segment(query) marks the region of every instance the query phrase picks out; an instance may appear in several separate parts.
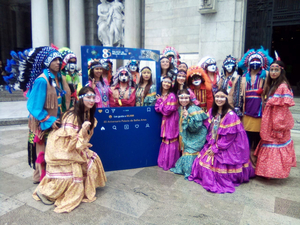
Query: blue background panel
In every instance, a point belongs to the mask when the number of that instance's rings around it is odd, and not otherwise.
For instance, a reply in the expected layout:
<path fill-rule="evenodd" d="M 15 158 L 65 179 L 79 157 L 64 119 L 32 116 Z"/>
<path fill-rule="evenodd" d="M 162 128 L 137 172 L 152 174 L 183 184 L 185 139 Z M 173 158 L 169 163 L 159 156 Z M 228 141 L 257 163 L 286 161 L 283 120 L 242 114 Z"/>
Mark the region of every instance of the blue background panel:
<path fill-rule="evenodd" d="M 151 166 L 157 165 L 157 161 L 159 149 L 161 142 L 160 133 L 161 119 L 161 115 L 155 112 L 153 105 L 152 107 L 129 107 L 107 108 L 98 108 L 95 114 L 98 124 L 94 131 L 94 134 L 91 140 L 92 148 L 100 157 L 104 167 L 105 171 L 119 170 Z M 159 51 L 155 50 L 124 48 L 93 46 L 81 46 L 82 60 L 82 68 L 83 84 L 86 84 L 88 80 L 88 73 L 87 62 L 91 59 L 129 59 L 155 61 L 156 71 L 156 81 L 160 81 Z M 156 83 L 157 89 L 161 85 Z"/>

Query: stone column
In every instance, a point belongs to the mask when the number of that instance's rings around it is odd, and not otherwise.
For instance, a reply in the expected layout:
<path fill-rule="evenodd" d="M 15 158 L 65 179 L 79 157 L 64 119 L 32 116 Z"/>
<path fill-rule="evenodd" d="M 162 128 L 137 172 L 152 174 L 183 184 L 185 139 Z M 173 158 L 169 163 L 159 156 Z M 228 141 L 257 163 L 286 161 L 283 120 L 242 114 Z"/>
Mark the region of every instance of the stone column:
<path fill-rule="evenodd" d="M 66 47 L 67 45 L 67 39 L 66 14 L 65 1 L 63 0 L 53 0 L 53 44 L 60 48 L 62 47 Z"/>
<path fill-rule="evenodd" d="M 84 9 L 84 1 L 82 0 L 71 0 L 73 1 L 69 1 L 69 7 L 70 35 L 70 49 L 76 54 L 77 58 L 77 63 L 78 67 L 82 68 L 81 63 L 81 46 L 86 44 L 85 43 L 85 30 Z"/>
<path fill-rule="evenodd" d="M 140 48 L 141 46 L 141 1 L 130 0 L 126 0 L 125 3 L 125 36 L 124 47 L 136 48 Z"/>
<path fill-rule="evenodd" d="M 46 0 L 31 0 L 31 14 L 32 34 L 32 47 L 47 46 L 49 46 L 49 31 L 48 10 L 48 1 Z"/>

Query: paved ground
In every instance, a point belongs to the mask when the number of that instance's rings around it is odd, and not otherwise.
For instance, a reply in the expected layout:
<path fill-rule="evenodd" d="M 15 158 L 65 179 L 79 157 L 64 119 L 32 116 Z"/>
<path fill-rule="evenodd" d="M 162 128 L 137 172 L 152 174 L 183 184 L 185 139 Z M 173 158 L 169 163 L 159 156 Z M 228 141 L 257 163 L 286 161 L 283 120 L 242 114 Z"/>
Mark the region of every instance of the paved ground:
<path fill-rule="evenodd" d="M 258 177 L 237 188 L 234 194 L 213 194 L 206 191 L 198 184 L 184 180 L 182 176 L 167 172 L 157 167 L 152 167 L 110 172 L 107 173 L 108 181 L 106 187 L 97 189 L 97 200 L 92 203 L 83 203 L 69 214 L 57 214 L 53 212 L 54 206 L 46 206 L 34 200 L 31 195 L 36 186 L 31 182 L 32 170 L 27 163 L 27 125 L 3 126 L 7 120 L 15 121 L 15 118 L 27 118 L 26 101 L 20 101 L 11 103 L 0 102 L 0 158 L 0 224 L 6 225 L 15 224 L 55 224 L 59 225 L 76 224 L 223 224 L 300 224 L 300 167 L 292 168 L 289 178 L 280 180 L 276 179 L 268 180 Z M 296 153 L 299 165 L 300 152 L 300 124 L 296 122 L 300 120 L 300 98 L 295 98 L 296 106 L 292 108 L 295 121 L 295 125 L 292 135 L 295 145 Z"/>

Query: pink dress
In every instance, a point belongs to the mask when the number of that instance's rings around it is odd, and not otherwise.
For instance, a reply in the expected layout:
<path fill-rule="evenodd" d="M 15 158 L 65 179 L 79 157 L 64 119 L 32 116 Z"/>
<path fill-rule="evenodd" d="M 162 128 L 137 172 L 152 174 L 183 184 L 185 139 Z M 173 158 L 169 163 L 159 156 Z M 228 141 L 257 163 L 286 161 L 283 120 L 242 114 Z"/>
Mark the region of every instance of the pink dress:
<path fill-rule="evenodd" d="M 165 99 L 161 98 L 158 99 L 155 105 L 155 110 L 163 115 L 162 119 L 161 130 L 162 143 L 161 143 L 159 152 L 158 161 L 158 166 L 165 170 L 169 170 L 170 168 L 175 167 L 175 162 L 179 159 L 180 155 L 179 144 L 178 140 L 179 132 L 179 117 L 177 101 L 176 97 L 174 93 L 170 93 Z"/>
<path fill-rule="evenodd" d="M 287 178 L 289 175 L 291 167 L 296 167 L 296 157 L 293 142 L 290 131 L 294 125 L 293 117 L 288 107 L 294 106 L 293 95 L 286 84 L 281 84 L 275 92 L 273 96 L 270 96 L 267 102 L 262 115 L 261 130 L 260 132 L 261 140 L 255 151 L 255 155 L 257 156 L 256 175 L 272 178 Z"/>

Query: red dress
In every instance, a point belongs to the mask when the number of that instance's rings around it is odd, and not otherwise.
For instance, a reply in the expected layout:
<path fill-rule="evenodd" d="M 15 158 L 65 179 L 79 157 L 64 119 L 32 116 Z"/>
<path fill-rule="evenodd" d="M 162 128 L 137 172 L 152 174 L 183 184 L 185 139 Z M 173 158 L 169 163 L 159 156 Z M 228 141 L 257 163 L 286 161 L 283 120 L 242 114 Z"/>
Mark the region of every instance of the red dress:
<path fill-rule="evenodd" d="M 296 158 L 293 141 L 290 132 L 294 125 L 293 117 L 288 107 L 294 106 L 293 95 L 286 84 L 282 83 L 278 88 L 272 97 L 271 95 L 267 101 L 262 117 L 260 136 L 261 136 L 261 140 L 254 154 L 257 156 L 256 175 L 272 178 L 287 178 L 289 175 L 291 167 L 296 167 Z"/>

